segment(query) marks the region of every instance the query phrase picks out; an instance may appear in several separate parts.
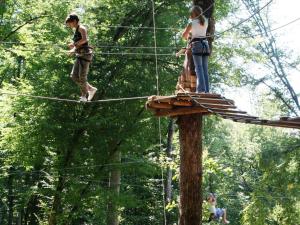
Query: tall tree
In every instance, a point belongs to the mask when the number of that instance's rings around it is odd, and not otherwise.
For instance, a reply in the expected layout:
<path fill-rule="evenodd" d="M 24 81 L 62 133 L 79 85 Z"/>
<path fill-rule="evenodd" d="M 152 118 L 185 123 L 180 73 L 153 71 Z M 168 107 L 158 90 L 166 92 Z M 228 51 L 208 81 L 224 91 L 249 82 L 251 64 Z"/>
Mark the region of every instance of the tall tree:
<path fill-rule="evenodd" d="M 275 96 L 280 99 L 281 99 L 282 103 L 289 111 L 295 115 L 299 115 L 300 107 L 298 96 L 293 87 L 288 77 L 289 73 L 289 69 L 293 68 L 298 63 L 297 60 L 291 62 L 290 55 L 284 53 L 289 50 L 278 47 L 277 41 L 273 33 L 270 22 L 269 17 L 269 12 L 270 11 L 266 10 L 261 12 L 256 13 L 253 18 L 253 22 L 254 26 L 250 28 L 243 29 L 244 33 L 251 36 L 255 38 L 257 34 L 264 38 L 257 44 L 256 49 L 265 57 L 267 61 L 265 65 L 268 69 L 269 73 L 261 79 L 253 78 L 255 85 L 262 84 L 269 88 L 270 92 Z M 261 1 L 251 0 L 242 0 L 246 8 L 250 14 L 254 14 L 259 8 L 261 4 Z M 253 30 L 257 32 L 256 35 L 253 35 Z"/>

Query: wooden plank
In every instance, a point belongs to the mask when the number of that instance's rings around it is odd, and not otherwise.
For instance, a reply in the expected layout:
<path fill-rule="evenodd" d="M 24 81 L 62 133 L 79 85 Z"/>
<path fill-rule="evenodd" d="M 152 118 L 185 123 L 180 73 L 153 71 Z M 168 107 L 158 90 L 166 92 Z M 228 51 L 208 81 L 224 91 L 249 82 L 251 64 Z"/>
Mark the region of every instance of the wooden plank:
<path fill-rule="evenodd" d="M 183 97 L 179 97 L 176 99 L 184 100 L 188 100 L 196 102 L 197 102 L 201 103 L 199 104 L 206 103 L 220 104 L 227 105 L 232 105 L 232 103 L 227 100 L 223 99 L 206 98 L 197 98 Z"/>
<path fill-rule="evenodd" d="M 265 126 L 278 127 L 287 128 L 300 129 L 300 124 L 290 123 L 275 122 L 275 121 L 262 120 L 254 119 L 255 120 L 249 119 L 230 119 L 234 121 L 234 122 L 243 123 L 257 125 Z"/>
<path fill-rule="evenodd" d="M 299 122 L 300 124 L 300 117 L 293 117 L 295 118 L 287 117 L 282 117 L 281 116 L 280 121 L 284 121 Z"/>
<path fill-rule="evenodd" d="M 158 109 L 152 108 L 150 107 L 148 103 L 146 103 L 145 107 L 147 110 L 156 111 Z"/>
<path fill-rule="evenodd" d="M 283 121 L 269 121 L 266 123 L 271 124 L 280 124 L 290 126 L 295 126 L 300 128 L 300 123 L 298 122 Z"/>
<path fill-rule="evenodd" d="M 173 107 L 173 106 L 167 103 L 163 103 L 149 102 L 148 105 L 149 108 L 162 109 L 172 109 Z"/>
<path fill-rule="evenodd" d="M 225 116 L 227 118 L 239 119 L 242 118 L 253 119 L 257 119 L 258 117 L 247 115 L 238 114 L 224 113 L 219 113 L 219 115 Z"/>
<path fill-rule="evenodd" d="M 149 102 L 171 102 L 173 98 L 177 98 L 176 97 L 175 95 L 171 96 L 152 96 L 149 98 L 148 99 Z"/>
<path fill-rule="evenodd" d="M 193 102 L 189 101 L 181 101 L 175 100 L 170 104 L 177 106 L 183 106 L 188 107 L 193 106 Z"/>
<path fill-rule="evenodd" d="M 237 108 L 237 107 L 233 105 L 220 104 L 206 103 L 202 103 L 204 104 L 200 104 L 203 105 L 205 107 L 219 109 L 226 109 L 230 108 L 234 109 Z"/>
<path fill-rule="evenodd" d="M 199 114 L 207 113 L 209 112 L 201 107 L 193 107 L 189 108 L 185 107 L 183 108 L 175 108 L 171 110 L 162 110 L 156 111 L 155 115 L 159 117 L 166 116 L 173 117 L 182 115 Z"/>
<path fill-rule="evenodd" d="M 232 110 L 223 109 L 211 108 L 212 111 L 219 113 L 232 113 L 243 114 L 247 114 L 247 112 L 246 111 Z"/>
<path fill-rule="evenodd" d="M 194 98 L 195 102 L 198 102 L 202 104 L 203 103 L 209 103 L 218 104 L 229 105 L 233 105 L 232 103 L 227 100 L 223 99 L 219 99 L 207 98 Z"/>
<path fill-rule="evenodd" d="M 177 96 L 180 97 L 186 97 L 190 96 L 195 97 L 210 98 L 220 98 L 223 97 L 219 94 L 207 93 L 200 93 L 202 94 L 198 93 L 178 93 Z"/>
<path fill-rule="evenodd" d="M 267 126 L 276 127 L 287 128 L 300 129 L 300 125 L 283 124 L 281 123 L 271 123 L 267 122 L 267 123 L 261 121 L 259 122 L 250 121 L 249 123 L 249 121 L 245 122 L 241 120 L 242 121 L 236 121 L 242 123 L 246 123 L 256 125 Z"/>

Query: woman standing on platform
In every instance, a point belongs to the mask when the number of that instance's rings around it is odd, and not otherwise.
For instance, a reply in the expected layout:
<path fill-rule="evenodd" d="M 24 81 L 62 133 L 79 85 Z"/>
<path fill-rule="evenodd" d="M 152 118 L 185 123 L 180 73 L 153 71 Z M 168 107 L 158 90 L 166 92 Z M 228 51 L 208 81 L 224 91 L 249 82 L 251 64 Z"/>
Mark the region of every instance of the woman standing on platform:
<path fill-rule="evenodd" d="M 206 35 L 208 24 L 208 19 L 203 16 L 203 11 L 201 7 L 197 6 L 193 6 L 190 12 L 190 16 L 191 22 L 184 31 L 182 35 L 187 41 L 190 31 L 192 35 L 192 39 L 190 42 L 190 48 L 191 46 L 194 61 L 197 78 L 197 84 L 196 93 L 208 93 L 209 91 L 208 65 L 208 57 L 210 53 L 209 45 L 207 40 Z"/>

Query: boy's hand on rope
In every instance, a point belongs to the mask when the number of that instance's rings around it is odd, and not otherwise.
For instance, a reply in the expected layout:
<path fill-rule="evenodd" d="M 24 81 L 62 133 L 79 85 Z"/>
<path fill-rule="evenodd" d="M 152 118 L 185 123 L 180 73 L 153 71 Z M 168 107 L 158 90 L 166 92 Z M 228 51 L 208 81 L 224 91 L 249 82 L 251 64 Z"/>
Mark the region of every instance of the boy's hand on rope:
<path fill-rule="evenodd" d="M 182 48 L 179 52 L 176 53 L 176 57 L 180 57 L 180 56 L 185 54 L 186 52 L 186 48 Z"/>
<path fill-rule="evenodd" d="M 75 47 L 74 43 L 70 43 L 68 46 L 70 50 L 71 48 L 71 50 Z"/>
<path fill-rule="evenodd" d="M 76 51 L 76 47 L 74 47 L 69 51 L 68 52 L 68 53 L 70 56 L 74 55 Z"/>

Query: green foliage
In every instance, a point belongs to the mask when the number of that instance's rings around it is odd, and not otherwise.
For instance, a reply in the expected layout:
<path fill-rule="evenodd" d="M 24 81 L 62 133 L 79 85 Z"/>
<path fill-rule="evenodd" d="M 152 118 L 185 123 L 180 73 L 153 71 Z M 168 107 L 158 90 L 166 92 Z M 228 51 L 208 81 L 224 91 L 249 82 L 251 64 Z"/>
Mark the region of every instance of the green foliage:
<path fill-rule="evenodd" d="M 0 174 L 0 224 L 7 224 L 8 218 L 10 191 L 14 197 L 12 209 L 14 219 L 21 219 L 23 224 L 46 224 L 55 207 L 54 198 L 58 200 L 56 219 L 58 224 L 106 224 L 107 206 L 110 200 L 117 205 L 121 224 L 132 225 L 141 224 L 162 225 L 163 209 L 161 179 L 161 169 L 171 168 L 173 172 L 173 198 L 167 209 L 173 223 L 177 222 L 179 147 L 177 133 L 175 137 L 173 157 L 169 158 L 159 150 L 158 121 L 144 109 L 144 101 L 136 101 L 87 104 L 76 104 L 23 97 L 0 95 Z M 87 1 L 79 0 L 71 1 L 0 1 L 0 41 L 17 43 L 0 43 L 0 91 L 73 99 L 78 97 L 78 88 L 68 79 L 73 59 L 65 53 L 72 34 L 64 25 L 65 16 L 72 11 L 78 12 L 84 25 L 88 26 L 90 43 L 95 46 L 95 55 L 89 76 L 90 83 L 98 87 L 98 99 L 140 96 L 148 96 L 156 93 L 155 60 L 154 55 L 106 55 L 100 53 L 154 53 L 152 48 L 138 49 L 128 49 L 99 46 L 150 47 L 154 45 L 152 29 L 123 29 L 114 25 L 153 27 L 151 1 L 115 0 Z M 300 215 L 299 208 L 299 146 L 298 133 L 257 127 L 239 126 L 224 122 L 215 116 L 205 119 L 204 150 L 204 196 L 209 192 L 216 192 L 218 196 L 218 206 L 228 208 L 230 224 L 295 224 Z M 215 42 L 214 53 L 210 61 L 211 80 L 215 90 L 219 90 L 219 84 L 238 86 L 250 81 L 244 76 L 245 70 L 236 63 L 237 58 L 248 60 L 253 54 L 245 46 L 225 45 L 223 39 Z M 187 45 L 178 37 L 188 21 L 187 13 L 190 1 L 155 1 L 157 27 L 173 27 L 177 29 L 157 30 L 157 39 L 160 53 L 174 53 L 175 49 Z M 172 94 L 183 63 L 171 56 L 159 56 L 160 93 L 164 95 Z M 218 22 L 237 8 L 235 2 L 217 0 L 215 16 Z M 116 195 L 109 187 L 110 172 L 121 170 L 120 196 Z M 163 119 L 161 124 L 164 150 L 168 121 Z M 117 150 L 122 156 L 121 162 L 114 162 L 112 156 Z M 283 109 L 275 104 L 275 109 L 270 116 Z M 270 112 L 269 107 L 260 113 Z M 12 188 L 8 185 L 12 178 Z M 207 208 L 204 215 L 206 221 Z"/>

